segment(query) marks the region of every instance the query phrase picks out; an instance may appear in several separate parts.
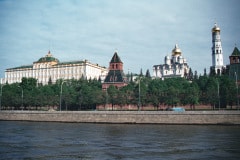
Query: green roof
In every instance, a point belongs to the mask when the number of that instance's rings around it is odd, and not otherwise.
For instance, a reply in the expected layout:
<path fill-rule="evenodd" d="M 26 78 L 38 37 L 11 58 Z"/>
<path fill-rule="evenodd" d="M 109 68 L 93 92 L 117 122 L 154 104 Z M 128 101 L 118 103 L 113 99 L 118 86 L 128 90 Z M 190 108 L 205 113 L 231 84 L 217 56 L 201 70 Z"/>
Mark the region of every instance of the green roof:
<path fill-rule="evenodd" d="M 110 62 L 111 63 L 122 63 L 122 62 L 120 58 L 117 53 L 118 52 L 115 52 Z"/>
<path fill-rule="evenodd" d="M 33 68 L 33 65 L 25 65 L 21 66 L 12 68 L 8 68 L 7 70 L 16 69 L 20 69 Z"/>
<path fill-rule="evenodd" d="M 59 63 L 59 60 L 57 58 L 53 57 L 51 53 L 50 54 L 50 50 L 47 55 L 44 57 L 42 57 L 37 61 L 34 63 L 40 63 L 44 62 L 42 63 L 47 62 L 55 62 Z"/>
<path fill-rule="evenodd" d="M 232 56 L 239 56 L 240 54 L 240 52 L 237 47 L 235 47 L 232 53 Z"/>
<path fill-rule="evenodd" d="M 40 58 L 37 62 L 39 63 L 44 62 L 50 62 L 55 61 L 59 62 L 60 61 L 56 58 L 52 57 L 44 57 Z"/>

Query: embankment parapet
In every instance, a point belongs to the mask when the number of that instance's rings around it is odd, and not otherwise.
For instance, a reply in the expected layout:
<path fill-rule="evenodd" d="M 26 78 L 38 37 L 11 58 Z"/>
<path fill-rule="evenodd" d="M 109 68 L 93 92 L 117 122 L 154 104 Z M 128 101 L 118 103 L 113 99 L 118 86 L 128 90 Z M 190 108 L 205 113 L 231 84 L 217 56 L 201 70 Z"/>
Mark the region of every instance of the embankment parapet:
<path fill-rule="evenodd" d="M 221 111 L 188 111 L 184 112 L 162 111 L 0 111 L 0 120 L 23 121 L 36 121 L 59 122 L 68 122 L 91 123 L 122 123 L 157 124 L 233 124 L 240 125 L 240 111 L 225 111 L 219 110 Z"/>

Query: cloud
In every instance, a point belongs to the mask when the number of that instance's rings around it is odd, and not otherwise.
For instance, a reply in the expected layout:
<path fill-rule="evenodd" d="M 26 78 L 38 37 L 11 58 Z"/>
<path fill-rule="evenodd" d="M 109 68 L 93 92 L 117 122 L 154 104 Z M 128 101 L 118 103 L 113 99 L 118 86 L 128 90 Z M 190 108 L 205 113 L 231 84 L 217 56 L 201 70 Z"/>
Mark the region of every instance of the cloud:
<path fill-rule="evenodd" d="M 120 56 L 124 63 L 124 68 L 129 69 L 133 72 L 138 73 L 140 68 L 152 70 L 153 65 L 163 63 L 164 56 L 170 53 L 176 43 L 178 43 L 183 52 L 184 57 L 188 60 L 189 66 L 201 73 L 204 68 L 209 68 L 211 64 L 211 30 L 216 18 L 221 28 L 225 65 L 228 61 L 228 57 L 231 53 L 235 43 L 239 43 L 240 31 L 238 19 L 240 19 L 238 12 L 238 1 L 232 0 L 226 2 L 223 0 L 215 0 L 211 1 L 205 0 L 188 1 L 168 0 L 153 0 L 150 2 L 146 0 L 124 0 L 120 2 L 105 0 L 72 1 L 58 0 L 53 0 L 49 1 L 45 0 L 37 1 L 23 0 L 21 1 L 10 0 L 6 1 L 0 1 L 0 51 L 0 61 L 5 63 L 0 65 L 0 77 L 3 77 L 4 71 L 8 66 L 15 67 L 22 65 L 30 64 L 46 54 L 49 48 L 52 52 L 60 61 L 67 61 L 79 59 L 87 59 L 93 62 L 107 67 L 115 49 L 118 49 Z"/>

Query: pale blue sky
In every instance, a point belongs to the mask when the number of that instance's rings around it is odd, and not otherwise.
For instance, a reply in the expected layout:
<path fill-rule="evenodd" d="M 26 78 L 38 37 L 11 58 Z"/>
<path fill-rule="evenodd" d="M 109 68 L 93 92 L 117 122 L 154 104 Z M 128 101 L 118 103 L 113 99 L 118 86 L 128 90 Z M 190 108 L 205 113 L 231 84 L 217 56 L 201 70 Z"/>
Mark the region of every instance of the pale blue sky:
<path fill-rule="evenodd" d="M 61 61 L 67 61 L 87 59 L 92 62 L 108 67 L 110 61 L 116 48 L 124 64 L 124 69 L 125 73 L 129 72 L 139 73 L 142 67 L 144 74 L 148 68 L 152 75 L 152 66 L 158 64 L 163 64 L 165 56 L 170 53 L 177 42 L 182 51 L 183 55 L 187 60 L 190 67 L 202 74 L 205 67 L 208 71 L 212 64 L 211 55 L 211 29 L 216 21 L 221 29 L 221 35 L 225 65 L 229 63 L 229 56 L 232 52 L 236 44 L 240 49 L 240 1 L 236 0 L 123 0 L 119 1 L 113 0 L 41 0 L 37 1 L 33 0 L 0 0 L 0 77 L 4 77 L 4 71 L 8 68 L 31 64 L 47 54 L 49 48 L 53 55 Z"/>

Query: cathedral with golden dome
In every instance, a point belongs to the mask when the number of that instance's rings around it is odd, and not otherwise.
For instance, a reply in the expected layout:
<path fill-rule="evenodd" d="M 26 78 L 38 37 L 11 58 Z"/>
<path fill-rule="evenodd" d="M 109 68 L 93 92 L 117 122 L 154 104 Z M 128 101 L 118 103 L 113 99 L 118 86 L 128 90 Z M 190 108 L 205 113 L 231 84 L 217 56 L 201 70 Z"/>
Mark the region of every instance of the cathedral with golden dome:
<path fill-rule="evenodd" d="M 155 65 L 153 67 L 153 77 L 156 78 L 163 78 L 161 79 L 167 78 L 182 77 L 186 77 L 189 73 L 189 67 L 187 63 L 187 61 L 182 55 L 181 49 L 179 48 L 177 44 L 176 44 L 173 50 L 172 49 L 172 53 L 171 58 L 168 54 L 168 56 L 165 56 L 164 63 L 165 64 Z"/>

